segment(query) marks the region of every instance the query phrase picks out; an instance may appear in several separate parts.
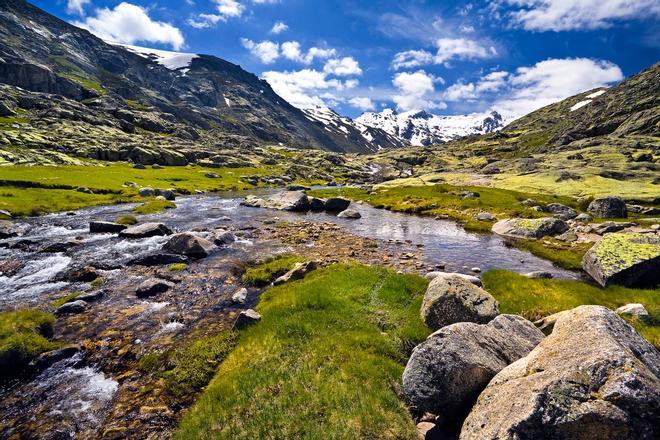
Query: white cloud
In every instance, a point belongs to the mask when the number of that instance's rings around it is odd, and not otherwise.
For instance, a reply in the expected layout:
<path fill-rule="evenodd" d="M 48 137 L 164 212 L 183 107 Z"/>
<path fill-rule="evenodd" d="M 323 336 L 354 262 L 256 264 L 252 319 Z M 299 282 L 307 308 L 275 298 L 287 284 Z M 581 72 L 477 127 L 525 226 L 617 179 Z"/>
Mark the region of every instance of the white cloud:
<path fill-rule="evenodd" d="M 252 55 L 260 59 L 261 62 L 265 64 L 271 64 L 279 57 L 280 53 L 278 43 L 267 40 L 256 43 L 253 41 L 242 37 L 241 43 L 245 48 L 249 50 Z"/>
<path fill-rule="evenodd" d="M 514 24 L 528 30 L 545 31 L 557 31 L 595 29 L 608 27 L 618 20 L 649 18 L 660 16 L 660 2 L 656 0 L 503 0 L 516 9 L 508 14 Z"/>
<path fill-rule="evenodd" d="M 103 8 L 96 9 L 94 17 L 87 17 L 83 20 L 73 24 L 88 30 L 103 39 L 120 43 L 131 44 L 139 42 L 157 43 L 171 45 L 174 50 L 178 50 L 184 46 L 185 40 L 180 30 L 171 24 L 152 20 L 149 16 L 146 9 L 123 1 L 113 9 Z"/>
<path fill-rule="evenodd" d="M 444 83 L 443 79 L 429 74 L 422 70 L 410 73 L 404 72 L 396 74 L 392 82 L 399 92 L 391 97 L 399 110 L 405 111 L 426 109 L 426 110 L 446 108 L 446 104 L 436 100 L 435 83 Z"/>
<path fill-rule="evenodd" d="M 328 49 L 315 47 L 311 47 L 305 54 L 301 49 L 300 43 L 296 41 L 288 41 L 283 43 L 282 44 L 282 56 L 290 60 L 302 63 L 308 65 L 312 63 L 316 59 L 327 59 L 336 55 L 336 49 Z"/>
<path fill-rule="evenodd" d="M 216 8 L 221 15 L 227 17 L 240 17 L 243 13 L 245 9 L 245 6 L 239 2 L 235 0 L 213 0 L 216 4 Z"/>
<path fill-rule="evenodd" d="M 91 0 L 68 0 L 67 5 L 67 13 L 72 14 L 84 15 L 84 5 L 89 4 Z"/>
<path fill-rule="evenodd" d="M 502 88 L 506 85 L 506 79 L 509 75 L 509 72 L 498 71 L 487 74 L 475 83 L 467 83 L 459 82 L 452 85 L 445 90 L 443 94 L 443 99 L 450 101 L 472 100 L 476 99 L 486 92 L 494 92 Z"/>
<path fill-rule="evenodd" d="M 496 47 L 484 45 L 474 40 L 463 38 L 439 38 L 434 42 L 437 49 L 435 54 L 425 50 L 411 50 L 397 53 L 392 62 L 393 69 L 409 68 L 432 64 L 442 64 L 454 59 L 463 60 L 470 60 L 491 58 L 497 55 Z"/>
<path fill-rule="evenodd" d="M 329 78 L 327 73 L 312 69 L 304 69 L 299 71 L 287 72 L 270 71 L 262 73 L 262 77 L 269 83 L 276 93 L 293 105 L 300 108 L 310 108 L 316 106 L 322 106 L 335 105 L 345 100 L 339 94 L 356 85 L 355 82 L 344 82 L 335 78 Z"/>
<path fill-rule="evenodd" d="M 362 70 L 359 66 L 358 61 L 351 57 L 346 57 L 339 59 L 329 59 L 323 68 L 324 72 L 338 76 L 345 76 L 362 75 Z"/>
<path fill-rule="evenodd" d="M 188 25 L 198 29 L 203 29 L 211 27 L 215 25 L 222 20 L 224 22 L 228 20 L 225 16 L 217 14 L 205 14 L 203 13 L 198 15 L 196 19 L 191 18 L 187 20 Z"/>
<path fill-rule="evenodd" d="M 348 103 L 353 107 L 358 109 L 362 111 L 375 111 L 376 107 L 374 103 L 370 98 L 366 97 L 354 97 L 349 99 Z"/>
<path fill-rule="evenodd" d="M 285 31 L 289 28 L 284 22 L 280 21 L 277 21 L 273 26 L 270 31 L 271 34 L 273 34 L 277 35 Z"/>

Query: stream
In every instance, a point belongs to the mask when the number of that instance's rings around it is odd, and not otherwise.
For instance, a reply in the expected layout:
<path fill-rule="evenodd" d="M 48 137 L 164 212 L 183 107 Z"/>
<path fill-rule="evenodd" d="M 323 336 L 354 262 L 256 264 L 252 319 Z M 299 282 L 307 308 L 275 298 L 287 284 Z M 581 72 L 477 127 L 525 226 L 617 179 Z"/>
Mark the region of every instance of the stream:
<path fill-rule="evenodd" d="M 89 283 L 71 283 L 62 276 L 69 269 L 91 265 L 96 267 L 105 280 L 106 296 L 83 314 L 58 319 L 55 330 L 56 339 L 64 341 L 92 341 L 96 349 L 89 355 L 79 354 L 54 364 L 28 381 L 16 381 L 0 386 L 0 439 L 21 433 L 26 438 L 94 438 L 108 428 L 107 420 L 112 420 L 116 429 L 122 429 L 130 421 L 144 416 L 121 408 L 135 404 L 129 395 L 131 389 L 144 385 L 144 378 L 124 374 L 121 381 L 116 376 L 134 367 L 134 358 L 122 355 L 127 351 L 138 356 L 148 351 L 170 347 L 183 335 L 202 327 L 211 329 L 224 326 L 235 316 L 236 310 L 228 300 L 238 285 L 232 269 L 238 265 L 288 250 L 282 243 L 255 238 L 253 232 L 275 222 L 294 222 L 302 220 L 319 224 L 334 223 L 350 234 L 372 240 L 397 252 L 412 248 L 419 249 L 427 271 L 443 265 L 445 271 L 469 273 L 474 266 L 484 271 L 496 268 L 520 272 L 547 271 L 559 278 L 577 279 L 581 274 L 554 267 L 552 263 L 510 246 L 497 235 L 468 233 L 454 222 L 391 212 L 353 203 L 352 207 L 363 215 L 359 220 L 344 219 L 325 213 L 293 213 L 240 206 L 243 193 L 179 197 L 176 209 L 140 217 L 140 222 L 159 221 L 176 231 L 204 230 L 221 226 L 234 232 L 238 239 L 234 243 L 191 265 L 188 275 L 169 293 L 156 299 L 138 300 L 134 294 L 134 286 L 160 269 L 154 268 L 124 267 L 131 259 L 158 251 L 168 238 L 156 237 L 134 240 L 121 239 L 115 234 L 89 234 L 89 220 L 114 220 L 123 215 L 131 214 L 132 204 L 96 207 L 16 221 L 21 236 L 0 241 L 0 311 L 45 305 L 65 292 L 89 289 Z M 63 252 L 41 252 L 45 247 L 75 239 L 79 244 Z M 151 438 L 158 438 L 158 429 L 171 428 L 172 420 L 156 424 Z M 258 292 L 251 288 L 247 307 L 256 304 Z"/>

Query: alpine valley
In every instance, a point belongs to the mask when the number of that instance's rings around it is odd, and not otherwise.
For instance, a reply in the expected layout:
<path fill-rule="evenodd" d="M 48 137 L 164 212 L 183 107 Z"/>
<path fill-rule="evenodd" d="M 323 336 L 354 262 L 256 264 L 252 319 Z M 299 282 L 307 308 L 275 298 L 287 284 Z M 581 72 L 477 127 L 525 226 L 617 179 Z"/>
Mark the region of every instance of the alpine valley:
<path fill-rule="evenodd" d="M 401 17 L 402 5 L 375 13 L 351 3 L 347 20 L 369 19 L 360 44 L 368 57 L 388 53 L 383 40 L 397 47 L 438 34 L 432 49 L 399 51 L 385 68 L 393 78 L 425 78 L 428 83 L 391 81 L 399 90 L 367 86 L 374 71 L 350 57 L 327 59 L 341 50 L 314 47 L 305 52 L 293 42 L 240 40 L 241 47 L 268 65 L 283 59 L 300 63 L 298 91 L 314 85 L 324 94 L 308 102 L 346 104 L 360 94 L 399 93 L 387 103 L 361 97 L 358 108 L 373 110 L 351 119 L 324 105 L 302 105 L 289 93 L 217 55 L 149 48 L 148 38 L 103 39 L 80 27 L 129 9 L 132 15 L 113 21 L 116 32 L 172 28 L 147 16 L 176 6 L 190 12 L 184 20 L 189 32 L 221 32 L 228 41 L 233 21 L 254 32 L 265 8 L 282 14 L 310 6 L 306 2 L 214 0 L 212 13 L 193 14 L 202 2 L 158 2 L 142 8 L 127 2 L 61 1 L 44 7 L 60 16 L 81 15 L 80 21 L 65 21 L 23 0 L 0 0 L 0 439 L 456 439 L 649 440 L 660 438 L 660 65 L 644 57 L 646 68 L 623 78 L 614 64 L 575 57 L 563 61 L 617 72 L 616 79 L 593 80 L 514 120 L 502 105 L 506 87 L 488 83 L 495 105 L 469 98 L 457 108 L 476 111 L 435 114 L 423 108 L 445 109 L 428 94 L 446 82 L 430 69 L 459 70 L 466 64 L 522 55 L 515 38 L 548 39 L 557 47 L 573 21 L 601 20 L 570 35 L 626 34 L 636 4 L 628 3 L 613 18 L 592 2 L 492 2 L 487 9 L 463 2 L 451 14 L 417 30 Z M 494 75 L 526 99 L 566 83 L 566 63 L 558 70 L 550 59 Z M 360 33 L 358 26 L 328 25 L 346 2 L 315 3 L 314 27 Z M 487 48 L 469 39 L 514 17 Z M 548 63 L 537 88 L 525 94 L 516 88 Z M 263 33 L 274 40 L 290 26 L 269 18 Z M 477 28 L 462 23 L 471 13 L 487 13 L 493 23 Z M 548 30 L 542 16 L 567 10 Z M 460 39 L 443 35 L 460 22 Z M 467 89 L 479 88 L 460 77 L 456 83 Z M 588 3 L 598 14 L 572 9 Z M 372 44 L 368 39 L 388 31 L 388 37 Z M 332 86 L 354 96 L 332 96 Z M 602 37 L 603 47 L 619 39 Z"/>

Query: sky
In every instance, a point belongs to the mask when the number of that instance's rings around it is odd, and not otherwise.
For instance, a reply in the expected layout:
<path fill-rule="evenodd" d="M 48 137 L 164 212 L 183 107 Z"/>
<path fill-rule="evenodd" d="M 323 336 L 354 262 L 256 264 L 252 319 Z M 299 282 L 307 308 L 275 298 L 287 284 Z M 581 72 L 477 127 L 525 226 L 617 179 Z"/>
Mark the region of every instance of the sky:
<path fill-rule="evenodd" d="M 453 0 L 434 1 L 280 0 L 31 0 L 34 4 L 71 23 L 87 29 L 106 40 L 160 49 L 214 55 L 233 62 L 267 80 L 279 95 L 298 107 L 326 106 L 353 118 L 364 112 L 392 108 L 398 111 L 425 110 L 444 115 L 461 114 L 496 110 L 511 119 L 577 93 L 618 82 L 660 61 L 660 0 L 499 0 L 483 1 Z"/>

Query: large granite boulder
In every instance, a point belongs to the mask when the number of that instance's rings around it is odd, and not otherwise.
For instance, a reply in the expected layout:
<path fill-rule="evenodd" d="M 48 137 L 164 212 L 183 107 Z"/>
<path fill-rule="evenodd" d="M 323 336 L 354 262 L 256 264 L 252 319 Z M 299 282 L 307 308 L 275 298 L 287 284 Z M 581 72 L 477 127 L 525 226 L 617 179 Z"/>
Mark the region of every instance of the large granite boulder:
<path fill-rule="evenodd" d="M 273 195 L 266 202 L 266 207 L 279 210 L 299 212 L 309 211 L 310 205 L 308 197 L 302 191 L 284 191 L 284 192 Z"/>
<path fill-rule="evenodd" d="M 430 328 L 436 330 L 448 325 L 459 322 L 466 322 L 487 323 L 500 313 L 498 302 L 486 291 L 467 280 L 458 276 L 438 276 L 431 281 L 425 294 L 420 312 L 423 321 Z"/>
<path fill-rule="evenodd" d="M 314 261 L 308 261 L 306 262 L 302 262 L 296 263 L 290 271 L 276 279 L 273 283 L 273 285 L 278 285 L 303 278 L 306 274 L 316 269 L 318 264 Z"/>
<path fill-rule="evenodd" d="M 457 276 L 464 279 L 477 286 L 482 287 L 482 280 L 475 276 L 460 273 L 448 272 L 437 271 L 433 271 L 427 273 L 424 277 L 429 280 L 432 280 L 438 277 L 444 277 L 444 278 Z"/>
<path fill-rule="evenodd" d="M 527 355 L 500 371 L 481 394 L 464 423 L 460 436 L 460 440 L 505 439 L 572 439 L 579 440 L 658 439 L 660 435 L 660 353 L 613 311 L 601 306 L 582 306 L 561 314 L 557 320 L 552 333 Z"/>
<path fill-rule="evenodd" d="M 513 218 L 507 219 L 498 222 L 493 225 L 492 230 L 496 234 L 510 238 L 525 239 L 538 239 L 550 235 L 560 234 L 568 230 L 569 228 L 565 221 L 557 218 L 547 217 L 542 218 L 530 219 Z"/>
<path fill-rule="evenodd" d="M 116 233 L 121 231 L 127 229 L 128 226 L 112 222 L 102 221 L 90 221 L 89 226 L 90 233 Z"/>
<path fill-rule="evenodd" d="M 153 296 L 158 294 L 163 293 L 174 287 L 174 284 L 168 281 L 160 279 L 152 278 L 154 279 L 148 279 L 143 282 L 137 287 L 136 292 L 136 296 L 139 298 L 144 298 Z"/>
<path fill-rule="evenodd" d="M 161 223 L 145 223 L 137 226 L 130 227 L 119 232 L 120 237 L 137 239 L 138 238 L 144 238 L 156 236 L 163 236 L 172 234 L 172 230 L 165 225 Z"/>
<path fill-rule="evenodd" d="M 500 315 L 487 324 L 479 324 L 468 322 L 461 322 L 444 327 L 431 335 L 414 349 L 403 373 L 403 390 L 407 400 L 419 410 L 450 418 L 465 416 L 481 391 L 496 374 L 508 365 L 526 355 L 543 339 L 544 335 L 529 321 L 519 316 L 511 315 Z"/>
<path fill-rule="evenodd" d="M 184 232 L 173 235 L 163 247 L 165 251 L 175 254 L 183 255 L 195 258 L 203 258 L 209 255 L 213 250 L 217 248 L 215 244 L 204 238 L 188 232 Z"/>
<path fill-rule="evenodd" d="M 325 210 L 329 212 L 336 212 L 336 213 L 344 211 L 350 206 L 351 202 L 347 199 L 339 197 L 328 198 L 325 202 Z"/>
<path fill-rule="evenodd" d="M 578 212 L 574 209 L 565 205 L 558 203 L 550 203 L 545 207 L 545 211 L 552 213 L 554 217 L 559 218 L 563 220 L 568 220 L 573 219 L 578 216 Z"/>
<path fill-rule="evenodd" d="M 660 235 L 656 234 L 628 233 L 608 233 L 588 251 L 583 258 L 582 265 L 584 270 L 590 275 L 602 286 L 613 284 L 619 284 L 631 287 L 653 287 L 660 284 Z"/>
<path fill-rule="evenodd" d="M 597 198 L 590 203 L 587 210 L 592 216 L 600 218 L 627 218 L 627 209 L 625 201 L 619 197 L 612 197 Z"/>
<path fill-rule="evenodd" d="M 339 218 L 352 219 L 359 219 L 361 218 L 361 214 L 357 211 L 352 209 L 347 209 L 337 214 L 338 219 Z"/>

